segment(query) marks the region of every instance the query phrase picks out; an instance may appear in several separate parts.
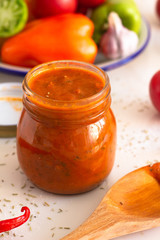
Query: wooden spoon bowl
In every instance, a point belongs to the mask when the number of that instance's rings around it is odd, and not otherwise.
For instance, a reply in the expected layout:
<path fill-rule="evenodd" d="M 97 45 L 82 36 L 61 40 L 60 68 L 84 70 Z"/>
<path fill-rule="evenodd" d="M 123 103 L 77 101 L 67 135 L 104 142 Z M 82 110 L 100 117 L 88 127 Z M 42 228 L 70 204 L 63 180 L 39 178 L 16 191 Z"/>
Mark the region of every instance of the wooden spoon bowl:
<path fill-rule="evenodd" d="M 110 239 L 128 234 L 135 232 L 144 230 L 159 226 L 160 226 L 160 163 L 157 163 L 152 166 L 146 166 L 138 169 L 126 175 L 114 184 L 105 196 L 99 205 L 93 213 L 84 223 L 71 233 L 60 240 L 104 240 Z"/>

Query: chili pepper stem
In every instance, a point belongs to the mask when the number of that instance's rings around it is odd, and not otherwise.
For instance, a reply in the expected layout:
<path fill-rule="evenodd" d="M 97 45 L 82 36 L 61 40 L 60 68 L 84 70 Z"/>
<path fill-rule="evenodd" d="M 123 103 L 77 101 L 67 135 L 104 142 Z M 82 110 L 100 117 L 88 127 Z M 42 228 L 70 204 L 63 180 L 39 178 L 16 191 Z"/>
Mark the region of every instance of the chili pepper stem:
<path fill-rule="evenodd" d="M 0 221 L 0 233 L 3 232 L 8 231 L 21 225 L 27 221 L 30 215 L 30 211 L 28 207 L 25 206 L 21 208 L 21 212 L 25 212 L 24 211 L 26 212 L 22 215 L 21 216 L 10 219 L 8 219 Z"/>

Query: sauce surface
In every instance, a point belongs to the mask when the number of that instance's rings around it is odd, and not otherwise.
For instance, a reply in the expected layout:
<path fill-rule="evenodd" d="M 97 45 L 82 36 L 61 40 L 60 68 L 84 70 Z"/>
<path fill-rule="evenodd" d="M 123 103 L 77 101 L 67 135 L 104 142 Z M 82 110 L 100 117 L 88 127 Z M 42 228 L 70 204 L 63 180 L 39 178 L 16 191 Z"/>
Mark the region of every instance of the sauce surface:
<path fill-rule="evenodd" d="M 90 97 L 94 95 L 102 90 L 105 84 L 103 78 L 101 77 L 96 73 L 85 70 L 78 68 L 53 68 L 53 69 L 42 72 L 31 78 L 28 84 L 31 90 L 40 96 L 56 100 L 68 101 L 72 101 Z"/>

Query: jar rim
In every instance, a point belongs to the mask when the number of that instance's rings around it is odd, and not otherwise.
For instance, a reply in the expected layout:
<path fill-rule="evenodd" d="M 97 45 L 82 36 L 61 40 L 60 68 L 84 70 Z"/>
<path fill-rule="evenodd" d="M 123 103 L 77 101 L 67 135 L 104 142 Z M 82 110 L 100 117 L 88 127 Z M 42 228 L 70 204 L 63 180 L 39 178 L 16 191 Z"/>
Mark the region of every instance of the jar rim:
<path fill-rule="evenodd" d="M 22 87 L 25 94 L 32 99 L 40 100 L 40 102 L 42 102 L 50 106 L 58 106 L 58 107 L 62 106 L 66 108 L 70 108 L 71 106 L 73 109 L 73 104 L 76 106 L 83 106 L 87 104 L 92 103 L 98 99 L 105 94 L 105 98 L 108 98 L 110 94 L 110 83 L 108 75 L 101 69 L 97 66 L 93 64 L 80 61 L 72 60 L 56 60 L 58 61 L 47 62 L 39 65 L 31 69 L 26 75 L 23 82 Z M 71 68 L 80 68 L 89 70 L 101 75 L 104 81 L 104 87 L 97 93 L 89 97 L 73 100 L 58 100 L 45 97 L 38 94 L 31 89 L 28 84 L 29 80 L 33 74 L 35 74 L 41 70 L 42 72 L 46 70 L 50 70 L 51 67 L 60 68 L 66 68 L 70 67 Z M 61 66 L 58 65 L 63 65 Z"/>

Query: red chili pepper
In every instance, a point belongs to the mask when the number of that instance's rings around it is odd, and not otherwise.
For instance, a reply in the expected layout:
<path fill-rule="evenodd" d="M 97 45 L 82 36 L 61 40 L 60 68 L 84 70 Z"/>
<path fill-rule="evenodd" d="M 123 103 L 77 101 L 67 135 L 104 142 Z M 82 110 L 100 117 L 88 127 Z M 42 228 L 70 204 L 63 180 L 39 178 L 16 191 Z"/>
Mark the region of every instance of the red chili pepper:
<path fill-rule="evenodd" d="M 21 225 L 27 221 L 30 215 L 30 211 L 28 207 L 22 207 L 21 210 L 21 212 L 25 211 L 25 213 L 21 216 L 14 218 L 0 221 L 0 233 L 3 232 L 8 231 Z"/>

